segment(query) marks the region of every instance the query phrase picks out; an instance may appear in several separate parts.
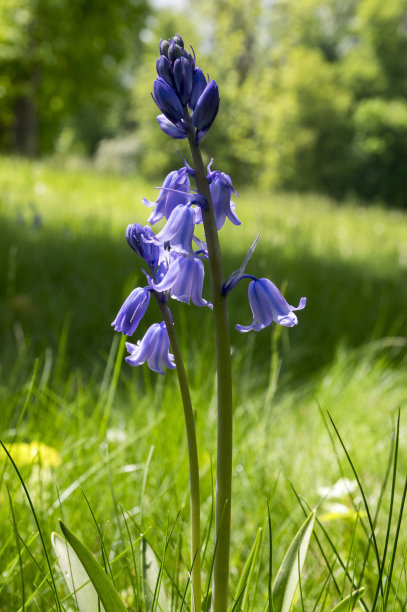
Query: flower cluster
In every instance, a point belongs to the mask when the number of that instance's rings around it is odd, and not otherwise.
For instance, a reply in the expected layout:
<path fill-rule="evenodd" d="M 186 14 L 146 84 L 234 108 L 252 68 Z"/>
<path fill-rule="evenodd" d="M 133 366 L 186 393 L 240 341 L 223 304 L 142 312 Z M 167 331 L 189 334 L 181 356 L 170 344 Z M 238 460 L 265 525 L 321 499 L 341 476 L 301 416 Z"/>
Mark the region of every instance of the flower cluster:
<path fill-rule="evenodd" d="M 127 226 L 126 237 L 128 244 L 148 266 L 146 287 L 134 289 L 123 304 L 112 324 L 115 330 L 130 336 L 134 334 L 149 305 L 152 293 L 161 306 L 167 307 L 168 297 L 185 303 L 212 308 L 212 304 L 203 298 L 204 262 L 209 258 L 206 244 L 196 236 L 196 226 L 203 222 L 203 211 L 212 210 L 218 231 L 223 227 L 227 219 L 235 225 L 240 225 L 231 194 L 237 194 L 227 173 L 212 169 L 213 159 L 205 170 L 211 202 L 191 186 L 191 179 L 195 177 L 195 171 L 185 160 L 183 167 L 168 174 L 161 187 L 155 203 L 143 198 L 143 203 L 152 210 L 145 227 L 138 223 Z M 195 54 L 185 50 L 183 41 L 178 34 L 168 40 L 160 40 L 160 55 L 156 64 L 158 74 L 153 87 L 153 98 L 162 113 L 157 117 L 161 129 L 175 139 L 193 136 L 192 141 L 196 147 L 212 124 L 218 111 L 219 103 L 218 87 L 214 80 L 208 83 L 201 69 L 195 65 Z M 256 244 L 257 238 L 241 267 L 230 275 L 223 288 L 224 297 L 243 279 L 249 278 L 249 301 L 253 314 L 253 322 L 248 326 L 236 325 L 238 332 L 258 331 L 274 322 L 289 328 L 299 323 L 294 312 L 305 307 L 306 299 L 302 298 L 296 308 L 288 304 L 277 288 L 270 280 L 245 274 L 245 268 Z M 126 343 L 130 355 L 125 359 L 130 365 L 137 366 L 145 362 L 154 371 L 164 373 L 163 367 L 176 368 L 173 357 L 169 352 L 170 343 L 166 324 L 153 324 L 137 344 Z M 151 226 L 161 221 L 165 224 L 156 235 Z"/>

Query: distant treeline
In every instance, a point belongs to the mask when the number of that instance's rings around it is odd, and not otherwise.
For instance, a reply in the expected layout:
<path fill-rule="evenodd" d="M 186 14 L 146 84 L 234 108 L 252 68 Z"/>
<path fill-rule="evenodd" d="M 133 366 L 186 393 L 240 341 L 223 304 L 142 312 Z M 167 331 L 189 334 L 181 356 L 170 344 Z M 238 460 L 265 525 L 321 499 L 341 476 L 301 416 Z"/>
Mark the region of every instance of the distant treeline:
<path fill-rule="evenodd" d="M 154 175 L 173 167 L 174 143 L 159 132 L 154 117 L 156 110 L 150 99 L 158 39 L 179 32 L 198 52 L 202 69 L 219 83 L 221 102 L 219 117 L 207 139 L 208 154 L 215 154 L 215 165 L 243 183 L 252 183 L 267 189 L 325 192 L 339 199 L 351 195 L 370 201 L 407 208 L 407 0 L 252 0 L 192 1 L 190 9 L 175 17 L 161 11 L 152 19 L 144 0 L 54 0 L 8 0 L 0 11 L 0 143 L 3 150 L 12 149 L 25 153 L 48 153 L 61 144 L 61 138 L 86 153 L 94 153 L 100 140 L 133 133 L 132 163 L 141 172 Z M 142 43 L 137 36 L 143 28 Z"/>

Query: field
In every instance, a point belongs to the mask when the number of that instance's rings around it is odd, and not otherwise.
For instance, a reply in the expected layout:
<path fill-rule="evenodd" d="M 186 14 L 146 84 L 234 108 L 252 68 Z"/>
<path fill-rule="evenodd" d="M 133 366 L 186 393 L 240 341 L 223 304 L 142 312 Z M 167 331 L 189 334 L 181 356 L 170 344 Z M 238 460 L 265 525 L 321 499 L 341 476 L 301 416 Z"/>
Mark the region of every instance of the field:
<path fill-rule="evenodd" d="M 407 214 L 350 202 L 340 205 L 318 196 L 268 194 L 246 189 L 234 180 L 239 195 L 236 210 L 243 226 L 226 226 L 220 233 L 226 276 L 238 267 L 258 232 L 262 236 L 247 271 L 273 280 L 295 306 L 302 295 L 309 299 L 305 310 L 298 313 L 299 325 L 292 329 L 270 328 L 260 333 L 238 334 L 233 326 L 252 321 L 244 282 L 229 296 L 234 380 L 234 473 L 232 516 L 232 596 L 257 533 L 262 528 L 262 551 L 255 568 L 256 583 L 245 609 L 264 611 L 267 600 L 268 550 L 268 501 L 273 539 L 273 568 L 277 568 L 304 515 L 295 492 L 305 507 L 318 507 L 318 539 L 334 575 L 333 580 L 316 540 L 311 545 L 295 610 L 328 610 L 352 589 L 346 574 L 365 587 L 364 608 L 370 610 L 375 596 L 378 570 L 373 545 L 368 545 L 368 518 L 359 489 L 327 498 L 327 492 L 341 477 L 356 480 L 328 416 L 332 417 L 360 478 L 372 516 L 380 555 L 388 548 L 383 571 L 389 573 L 407 466 L 406 381 L 407 347 Z M 149 212 L 141 203 L 142 196 L 154 200 L 157 192 L 141 178 L 101 175 L 90 169 L 61 168 L 56 162 L 27 162 L 5 157 L 0 160 L 0 281 L 3 288 L 0 299 L 0 437 L 14 458 L 30 494 L 53 567 L 55 562 L 49 539 L 60 518 L 98 555 L 102 541 L 117 584 L 131 609 L 136 609 L 138 586 L 130 539 L 136 545 L 141 531 L 161 559 L 166 535 L 175 523 L 166 553 L 164 582 L 169 608 L 178 612 L 187 580 L 189 511 L 187 454 L 181 402 L 173 371 L 162 377 L 145 368 L 131 369 L 123 360 L 124 343 L 109 325 L 131 288 L 145 283 L 138 259 L 125 243 L 124 232 L 128 223 L 145 223 Z M 57 610 L 37 526 L 16 472 L 2 450 L 0 502 L 1 610 Z M 210 524 L 214 463 L 216 459 L 216 387 L 211 311 L 174 302 L 170 303 L 185 356 L 196 417 L 200 461 L 204 527 Z M 407 533 L 401 524 L 388 603 L 379 595 L 380 610 L 405 610 L 407 598 L 406 560 Z M 392 492 L 394 435 L 398 409 L 401 413 L 397 475 Z M 62 576 L 55 570 L 58 594 L 66 609 L 74 609 Z M 159 315 L 151 306 L 141 325 L 141 334 Z M 209 574 L 211 545 L 204 566 Z M 392 527 L 387 523 L 393 502 Z"/>

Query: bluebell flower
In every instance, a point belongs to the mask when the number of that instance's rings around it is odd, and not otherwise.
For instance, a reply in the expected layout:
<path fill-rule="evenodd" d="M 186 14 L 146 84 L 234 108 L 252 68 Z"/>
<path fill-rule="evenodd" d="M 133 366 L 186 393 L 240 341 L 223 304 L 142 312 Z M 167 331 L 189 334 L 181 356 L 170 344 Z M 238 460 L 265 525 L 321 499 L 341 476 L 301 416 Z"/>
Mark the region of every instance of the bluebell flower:
<path fill-rule="evenodd" d="M 233 186 L 230 176 L 225 173 L 218 171 L 209 171 L 213 160 L 211 160 L 208 169 L 207 179 L 210 184 L 210 191 L 212 199 L 216 221 L 217 229 L 220 230 L 223 226 L 227 217 L 234 225 L 241 225 L 240 221 L 235 213 L 235 203 L 231 199 L 231 193 L 238 195 Z"/>
<path fill-rule="evenodd" d="M 171 87 L 174 87 L 174 79 L 169 59 L 165 55 L 161 55 L 156 61 L 156 68 L 158 76 L 162 77 Z"/>
<path fill-rule="evenodd" d="M 141 341 L 138 341 L 136 345 L 128 342 L 126 344 L 126 348 L 130 355 L 125 358 L 127 363 L 135 367 L 147 362 L 150 369 L 160 374 L 164 374 L 164 366 L 170 369 L 175 369 L 174 356 L 168 352 L 170 343 L 167 330 L 164 321 L 160 324 L 156 323 L 149 327 L 149 328 Z"/>
<path fill-rule="evenodd" d="M 306 304 L 306 298 L 302 297 L 297 308 L 289 305 L 276 286 L 269 280 L 265 278 L 253 280 L 249 286 L 248 292 L 250 305 L 253 315 L 253 320 L 252 324 L 248 326 L 236 325 L 236 329 L 240 332 L 247 332 L 251 330 L 258 331 L 264 328 L 274 322 L 287 327 L 292 327 L 298 324 L 298 320 L 293 311 L 300 310 L 304 308 Z"/>
<path fill-rule="evenodd" d="M 159 245 L 153 243 L 154 234 L 152 230 L 149 226 L 143 226 L 138 223 L 127 226 L 126 239 L 129 245 L 149 266 L 151 270 L 155 270 L 160 261 L 161 255 L 161 250 Z"/>
<path fill-rule="evenodd" d="M 172 249 L 188 254 L 192 251 L 192 242 L 195 225 L 195 210 L 189 205 L 180 204 L 175 207 L 171 213 L 166 223 L 160 232 L 156 235 L 155 239 L 156 243 L 164 243 L 169 242 Z"/>
<path fill-rule="evenodd" d="M 181 126 L 176 126 L 163 114 L 157 115 L 157 120 L 162 131 L 169 136 L 175 139 L 185 139 L 187 136 L 187 129 Z"/>
<path fill-rule="evenodd" d="M 189 100 L 189 107 L 194 110 L 198 100 L 201 95 L 205 89 L 207 85 L 206 79 L 202 70 L 197 66 L 193 72 L 192 85 L 192 89 L 191 94 Z"/>
<path fill-rule="evenodd" d="M 185 57 L 180 57 L 174 62 L 173 71 L 176 90 L 184 106 L 187 104 L 191 94 L 193 81 L 193 70 L 192 63 Z"/>
<path fill-rule="evenodd" d="M 164 218 L 168 219 L 171 213 L 176 206 L 180 204 L 187 204 L 189 199 L 190 185 L 190 180 L 188 174 L 188 168 L 184 167 L 177 171 L 173 171 L 167 175 L 160 190 L 156 202 L 152 202 L 144 198 L 143 203 L 148 207 L 154 207 L 154 210 L 148 219 L 149 223 L 154 224 Z"/>
<path fill-rule="evenodd" d="M 193 255 L 187 256 L 171 253 L 171 260 L 167 271 L 165 275 L 159 283 L 151 283 L 153 288 L 159 292 L 169 291 L 172 298 L 188 304 L 192 301 L 196 306 L 207 306 L 212 309 L 212 304 L 202 298 L 202 293 L 204 278 L 204 266 L 201 259 Z"/>
<path fill-rule="evenodd" d="M 181 124 L 181 120 L 183 119 L 183 109 L 180 98 L 168 82 L 163 77 L 157 77 L 154 82 L 153 89 L 154 94 L 153 99 L 163 114 L 177 127 L 177 124 Z"/>
<path fill-rule="evenodd" d="M 144 288 L 138 288 L 134 289 L 124 302 L 115 319 L 111 324 L 117 332 L 121 332 L 126 335 L 130 336 L 133 334 L 146 311 L 150 301 L 151 291 L 151 287 L 146 287 Z"/>
<path fill-rule="evenodd" d="M 218 112 L 219 106 L 219 96 L 218 85 L 213 79 L 206 87 L 198 99 L 191 117 L 192 124 L 197 128 L 196 137 L 196 143 L 199 143 L 200 141 L 205 135 L 211 126 Z"/>

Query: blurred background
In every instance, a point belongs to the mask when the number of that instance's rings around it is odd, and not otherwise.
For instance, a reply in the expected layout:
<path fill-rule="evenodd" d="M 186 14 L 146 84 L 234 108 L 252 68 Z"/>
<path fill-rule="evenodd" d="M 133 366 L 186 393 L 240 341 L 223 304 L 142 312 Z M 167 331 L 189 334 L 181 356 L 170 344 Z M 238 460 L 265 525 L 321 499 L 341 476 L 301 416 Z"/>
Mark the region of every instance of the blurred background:
<path fill-rule="evenodd" d="M 175 0 L 3 0 L 0 9 L 0 151 L 27 156 L 81 156 L 92 160 L 99 168 L 136 173 L 155 178 L 171 167 L 172 143 L 162 138 L 153 119 L 157 112 L 148 94 L 152 87 L 159 40 L 179 30 L 187 43 L 193 45 L 199 62 L 220 83 L 222 103 L 220 113 L 209 142 L 219 164 L 244 182 L 268 189 L 320 192 L 339 199 L 351 196 L 396 207 L 407 207 L 406 173 L 407 145 L 407 5 L 405 0 L 252 0 L 208 0 L 204 2 Z"/>

